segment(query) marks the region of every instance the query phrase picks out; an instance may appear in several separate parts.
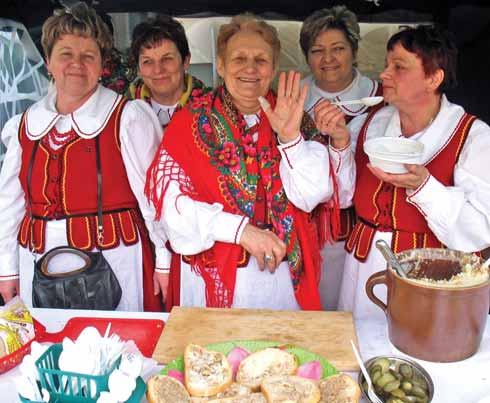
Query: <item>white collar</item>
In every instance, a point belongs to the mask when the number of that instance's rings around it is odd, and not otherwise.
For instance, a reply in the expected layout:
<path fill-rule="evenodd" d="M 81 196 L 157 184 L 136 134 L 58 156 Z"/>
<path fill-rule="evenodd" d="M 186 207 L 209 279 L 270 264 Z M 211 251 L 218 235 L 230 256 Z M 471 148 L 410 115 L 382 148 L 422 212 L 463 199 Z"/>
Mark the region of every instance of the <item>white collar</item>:
<path fill-rule="evenodd" d="M 161 126 L 165 128 L 169 123 L 179 103 L 178 102 L 173 105 L 164 105 L 157 102 L 151 97 L 150 102 L 151 106 L 159 121 Z"/>
<path fill-rule="evenodd" d="M 57 93 L 55 88 L 52 88 L 44 98 L 29 107 L 26 113 L 26 132 L 29 139 L 33 140 L 37 140 L 41 138 L 49 132 L 61 118 L 69 118 L 71 121 L 71 126 L 80 137 L 87 139 L 96 137 L 104 128 L 108 122 L 111 115 L 122 97 L 115 92 L 99 85 L 97 89 L 84 104 L 71 114 L 67 115 L 61 115 L 56 109 L 55 105 Z"/>
<path fill-rule="evenodd" d="M 441 104 L 440 109 L 431 124 L 419 132 L 414 134 L 409 138 L 424 143 L 424 151 L 422 161 L 425 164 L 437 156 L 438 154 L 451 139 L 455 133 L 457 126 L 465 111 L 461 106 L 450 103 L 447 98 L 444 94 L 441 97 Z M 399 113 L 396 108 L 390 106 L 382 109 L 384 109 L 388 112 L 386 129 L 384 131 L 384 136 L 397 137 L 402 136 L 401 126 Z M 376 130 L 380 130 L 379 126 Z"/>
<path fill-rule="evenodd" d="M 302 81 L 310 86 L 308 96 L 305 105 L 305 109 L 309 114 L 314 106 L 322 99 L 341 101 L 345 101 L 358 99 L 375 95 L 378 89 L 379 83 L 363 75 L 356 69 L 354 69 L 355 75 L 353 80 L 344 90 L 337 92 L 328 92 L 323 90 L 315 84 L 314 76 L 310 75 Z M 368 107 L 363 105 L 350 105 L 340 107 L 345 114 L 349 116 L 356 116 L 365 112 Z"/>

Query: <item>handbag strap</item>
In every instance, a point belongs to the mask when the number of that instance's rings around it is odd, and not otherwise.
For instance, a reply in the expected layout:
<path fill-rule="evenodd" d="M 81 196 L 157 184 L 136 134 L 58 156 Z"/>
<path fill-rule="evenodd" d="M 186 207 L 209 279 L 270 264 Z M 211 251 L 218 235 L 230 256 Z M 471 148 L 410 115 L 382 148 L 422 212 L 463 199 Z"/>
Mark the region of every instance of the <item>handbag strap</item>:
<path fill-rule="evenodd" d="M 68 247 L 63 246 L 52 249 L 44 256 L 40 267 L 41 271 L 45 276 L 57 278 L 62 277 L 70 276 L 84 271 L 91 265 L 91 258 L 87 254 L 80 250 L 74 248 Z M 78 269 L 72 271 L 60 273 L 52 273 L 48 271 L 48 266 L 51 259 L 60 254 L 65 254 L 70 253 L 76 255 L 84 260 L 85 265 Z"/>
<path fill-rule="evenodd" d="M 101 166 L 100 149 L 99 136 L 96 136 L 95 140 L 96 156 L 97 180 L 97 214 L 98 218 L 97 235 L 99 245 L 102 245 L 104 237 L 103 232 L 104 232 L 103 227 L 102 202 L 102 173 Z"/>
<path fill-rule="evenodd" d="M 102 245 L 104 236 L 103 235 L 103 225 L 102 202 L 102 174 L 101 165 L 100 148 L 99 135 L 95 139 L 96 160 L 97 178 L 97 215 L 98 219 L 97 232 L 97 237 L 100 245 Z M 31 226 L 31 234 L 30 245 L 32 251 L 33 241 L 33 222 L 32 199 L 32 176 L 35 157 L 38 149 L 40 140 L 35 140 L 29 163 L 27 175 L 27 198 L 29 209 L 29 214 Z"/>

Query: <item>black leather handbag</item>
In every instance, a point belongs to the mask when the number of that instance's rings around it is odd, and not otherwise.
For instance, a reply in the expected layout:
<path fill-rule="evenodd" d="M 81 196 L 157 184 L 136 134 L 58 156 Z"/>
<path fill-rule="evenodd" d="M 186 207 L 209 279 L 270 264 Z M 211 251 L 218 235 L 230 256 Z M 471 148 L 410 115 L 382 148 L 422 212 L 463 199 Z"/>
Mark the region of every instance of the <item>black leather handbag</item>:
<path fill-rule="evenodd" d="M 32 288 L 32 299 L 34 307 L 47 308 L 74 309 L 111 310 L 116 309 L 121 299 L 122 291 L 119 283 L 111 267 L 100 251 L 94 252 L 87 252 L 68 246 L 61 246 L 52 249 L 34 264 L 34 272 Z M 54 256 L 64 253 L 74 254 L 84 259 L 85 265 L 78 269 L 61 273 L 50 273 L 48 269 L 49 262 Z M 103 240 L 102 193 L 102 178 L 100 156 L 99 138 L 96 136 L 97 194 L 97 211 L 98 221 L 97 234 L 99 240 Z M 28 202 L 32 219 L 31 180 L 34 159 L 39 143 L 39 139 L 34 146 L 27 175 Z"/>
<path fill-rule="evenodd" d="M 122 291 L 119 283 L 109 264 L 101 252 L 87 252 L 67 246 L 61 246 L 50 250 L 39 260 L 35 263 L 32 298 L 34 307 L 70 309 L 85 309 L 112 310 L 116 309 L 121 299 Z M 82 258 L 85 263 L 83 267 L 72 271 L 61 273 L 50 273 L 48 269 L 49 261 L 58 254 L 73 254 Z"/>

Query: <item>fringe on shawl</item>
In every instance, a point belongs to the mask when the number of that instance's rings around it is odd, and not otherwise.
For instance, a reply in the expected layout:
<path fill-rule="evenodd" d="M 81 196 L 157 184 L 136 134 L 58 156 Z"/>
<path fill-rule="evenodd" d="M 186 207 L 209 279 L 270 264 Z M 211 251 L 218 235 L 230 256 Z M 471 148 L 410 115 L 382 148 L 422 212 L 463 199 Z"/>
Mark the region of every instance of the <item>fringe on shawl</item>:
<path fill-rule="evenodd" d="M 182 168 L 173 159 L 167 152 L 161 143 L 154 159 L 147 171 L 147 175 L 144 192 L 149 202 L 153 204 L 156 210 L 155 217 L 156 222 L 160 220 L 162 214 L 165 195 L 171 181 L 175 181 L 179 183 L 181 194 L 190 196 L 195 193 L 192 184 Z"/>

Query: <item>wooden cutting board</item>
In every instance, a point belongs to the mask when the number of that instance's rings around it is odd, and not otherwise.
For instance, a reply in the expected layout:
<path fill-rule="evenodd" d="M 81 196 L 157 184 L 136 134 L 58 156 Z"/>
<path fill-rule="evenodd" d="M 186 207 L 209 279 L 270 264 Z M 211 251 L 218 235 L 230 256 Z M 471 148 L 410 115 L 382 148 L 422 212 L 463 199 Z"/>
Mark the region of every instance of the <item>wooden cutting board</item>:
<path fill-rule="evenodd" d="M 276 341 L 287 344 L 292 344 L 321 355 L 341 371 L 358 371 L 359 367 L 351 348 L 350 339 L 357 343 L 357 337 L 351 312 L 297 311 L 282 311 L 260 310 L 174 307 L 167 322 L 152 357 L 160 363 L 165 364 L 182 355 L 186 344 L 193 343 L 204 345 L 213 343 L 237 340 L 253 340 Z"/>

